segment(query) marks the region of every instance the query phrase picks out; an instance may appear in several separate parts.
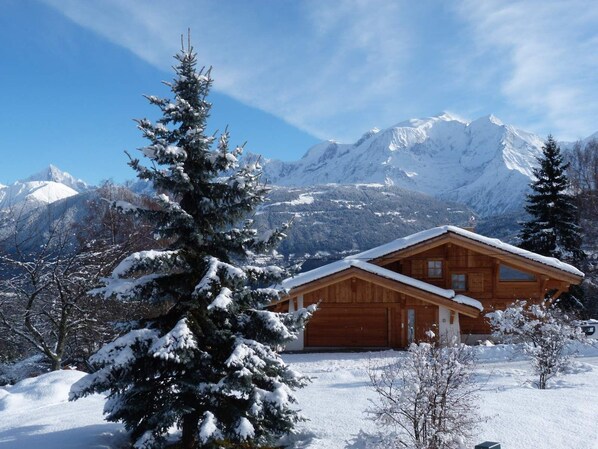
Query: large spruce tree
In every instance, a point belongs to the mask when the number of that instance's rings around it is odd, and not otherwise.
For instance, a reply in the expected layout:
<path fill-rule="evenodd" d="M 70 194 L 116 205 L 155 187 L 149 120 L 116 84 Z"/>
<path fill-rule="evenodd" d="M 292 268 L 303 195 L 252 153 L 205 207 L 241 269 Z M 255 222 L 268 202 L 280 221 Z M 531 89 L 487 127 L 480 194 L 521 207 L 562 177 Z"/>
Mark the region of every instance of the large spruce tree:
<path fill-rule="evenodd" d="M 538 159 L 539 167 L 533 170 L 536 180 L 531 183 L 532 193 L 528 195 L 525 209 L 530 215 L 530 219 L 523 224 L 520 234 L 520 247 L 547 256 L 554 257 L 578 266 L 583 262 L 585 255 L 581 248 L 582 239 L 578 211 L 575 200 L 569 193 L 570 187 L 566 172 L 568 165 L 564 161 L 560 148 L 550 134 L 542 149 L 542 156 Z M 561 303 L 566 309 L 580 304 L 581 289 L 574 288 L 571 295 L 564 295 Z"/>
<path fill-rule="evenodd" d="M 73 385 L 71 400 L 96 392 L 108 391 L 105 413 L 109 421 L 122 421 L 131 432 L 134 448 L 162 448 L 169 431 L 179 428 L 182 448 L 251 447 L 271 444 L 274 439 L 291 430 L 300 417 L 290 405 L 294 400 L 292 390 L 305 384 L 305 379 L 287 367 L 276 352 L 278 347 L 293 339 L 312 311 L 304 309 L 289 315 L 267 311 L 266 306 L 278 298 L 279 291 L 271 286 L 284 272 L 275 266 L 257 266 L 251 262 L 283 238 L 282 230 L 258 234 L 247 217 L 263 201 L 267 190 L 260 182 L 260 167 L 256 164 L 239 166 L 240 147 L 229 152 L 227 132 L 217 138 L 205 132 L 211 104 L 206 100 L 211 84 L 210 71 L 196 69 L 196 55 L 189 43 L 177 56 L 176 77 L 169 85 L 174 98 L 170 100 L 149 96 L 148 101 L 161 110 L 162 116 L 155 124 L 144 118 L 137 123 L 150 144 L 140 150 L 150 165 L 133 158 L 130 164 L 142 179 L 152 181 L 159 210 L 136 209 L 136 213 L 149 215 L 157 226 L 157 237 L 170 243 L 167 249 L 139 251 L 124 259 L 98 292 L 105 296 L 162 303 L 164 313 L 151 319 L 130 324 L 129 331 L 98 351 L 90 360 L 98 370 Z"/>

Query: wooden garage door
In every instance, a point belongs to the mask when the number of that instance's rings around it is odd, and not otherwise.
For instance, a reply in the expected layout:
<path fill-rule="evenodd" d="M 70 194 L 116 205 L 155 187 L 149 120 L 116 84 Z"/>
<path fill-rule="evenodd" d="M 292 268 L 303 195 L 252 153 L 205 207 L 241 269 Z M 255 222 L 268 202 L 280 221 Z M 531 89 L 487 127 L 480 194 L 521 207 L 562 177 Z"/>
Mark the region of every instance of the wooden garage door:
<path fill-rule="evenodd" d="M 328 307 L 324 305 L 319 308 L 310 321 L 306 330 L 306 346 L 311 347 L 388 347 L 388 313 L 385 307 L 374 308 L 366 306 L 360 307 Z"/>

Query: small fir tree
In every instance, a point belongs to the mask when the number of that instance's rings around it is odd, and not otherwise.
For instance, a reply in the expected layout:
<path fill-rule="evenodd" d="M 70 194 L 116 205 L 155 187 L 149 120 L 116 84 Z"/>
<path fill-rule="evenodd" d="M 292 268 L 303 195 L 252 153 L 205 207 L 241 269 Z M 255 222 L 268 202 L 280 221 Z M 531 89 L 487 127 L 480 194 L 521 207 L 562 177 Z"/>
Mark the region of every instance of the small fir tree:
<path fill-rule="evenodd" d="M 209 70 L 196 70 L 196 56 L 190 44 L 177 55 L 176 78 L 169 85 L 175 98 L 171 100 L 148 96 L 149 102 L 161 109 L 162 117 L 155 124 L 145 119 L 137 121 L 139 128 L 150 143 L 140 150 L 151 164 L 148 168 L 135 158 L 130 163 L 140 178 L 153 182 L 160 210 L 136 209 L 137 213 L 152 217 L 157 226 L 158 237 L 171 243 L 167 249 L 136 252 L 123 260 L 97 292 L 109 297 L 138 299 L 165 304 L 166 312 L 154 318 L 131 324 L 127 332 L 97 352 L 90 360 L 99 369 L 76 383 L 71 391 L 71 400 L 97 392 L 109 391 L 105 411 L 108 421 L 122 421 L 131 432 L 134 448 L 161 448 L 170 429 L 176 427 L 182 431 L 181 444 L 182 448 L 251 447 L 269 444 L 277 437 L 290 431 L 301 416 L 289 404 L 295 402 L 292 390 L 305 385 L 306 379 L 287 367 L 276 352 L 278 347 L 295 338 L 313 309 L 284 314 L 267 311 L 266 306 L 277 299 L 280 291 L 270 287 L 284 272 L 275 266 L 257 266 L 250 261 L 272 247 L 283 237 L 282 229 L 259 236 L 247 216 L 263 201 L 267 190 L 260 182 L 261 171 L 258 163 L 240 167 L 237 160 L 243 149 L 238 147 L 229 152 L 227 131 L 218 138 L 205 134 L 211 104 L 206 100 L 212 81 Z"/>
<path fill-rule="evenodd" d="M 531 215 L 530 220 L 523 224 L 520 234 L 520 247 L 542 255 L 556 258 L 578 266 L 584 261 L 585 255 L 581 248 L 582 241 L 578 210 L 574 197 L 569 194 L 570 186 L 566 173 L 569 164 L 565 163 L 559 146 L 550 134 L 542 149 L 543 153 L 542 157 L 538 159 L 540 166 L 533 170 L 536 180 L 530 184 L 533 192 L 527 197 L 526 211 Z M 581 287 L 573 286 L 569 293 L 562 295 L 559 302 L 560 306 L 566 309 L 582 307 L 583 297 Z"/>

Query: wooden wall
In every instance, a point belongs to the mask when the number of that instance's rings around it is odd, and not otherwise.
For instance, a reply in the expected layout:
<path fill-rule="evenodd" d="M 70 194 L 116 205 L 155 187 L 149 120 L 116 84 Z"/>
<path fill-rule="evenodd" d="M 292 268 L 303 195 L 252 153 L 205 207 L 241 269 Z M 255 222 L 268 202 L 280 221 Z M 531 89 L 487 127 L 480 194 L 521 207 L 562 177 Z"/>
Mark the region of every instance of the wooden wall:
<path fill-rule="evenodd" d="M 425 340 L 425 331 L 438 326 L 438 307 L 359 278 L 354 277 L 327 286 L 303 295 L 303 306 L 319 303 L 319 309 L 305 329 L 305 347 L 388 347 L 403 348 L 407 346 L 406 310 L 410 308 L 415 310 L 416 319 L 415 340 Z"/>
<path fill-rule="evenodd" d="M 407 309 L 413 309 L 416 313 L 416 341 L 425 339 L 424 332 L 439 322 L 439 307 L 376 284 L 360 277 L 355 277 L 334 282 L 303 294 L 303 304 L 306 306 L 320 302 L 320 311 L 316 313 L 305 332 L 306 347 L 407 347 Z M 465 274 L 467 278 L 467 289 L 457 292 L 479 300 L 486 309 L 479 318 L 470 318 L 460 314 L 459 321 L 462 335 L 473 334 L 486 334 L 490 332 L 489 326 L 483 314 L 499 309 L 503 309 L 517 299 L 540 301 L 548 291 L 566 289 L 567 284 L 550 278 L 543 273 L 530 271 L 536 276 L 535 281 L 499 281 L 500 260 L 491 254 L 483 254 L 451 242 L 418 253 L 404 258 L 390 259 L 380 265 L 386 268 L 443 288 L 451 289 L 451 274 Z M 436 278 L 428 277 L 427 267 L 430 260 L 441 260 L 443 264 L 442 277 Z M 288 311 L 288 302 L 275 306 L 273 310 Z"/>
<path fill-rule="evenodd" d="M 355 277 L 347 280 L 332 284 L 318 290 L 308 293 L 304 295 L 304 306 L 316 303 L 320 300 L 328 304 L 337 303 L 399 303 L 401 300 L 400 293 L 393 291 L 359 278 Z"/>
<path fill-rule="evenodd" d="M 382 266 L 443 288 L 451 289 L 451 274 L 465 274 L 467 278 L 467 290 L 457 292 L 481 301 L 484 307 L 484 313 L 499 309 L 503 309 L 517 299 L 540 301 L 549 290 L 561 288 L 562 284 L 540 273 L 533 273 L 537 276 L 535 281 L 499 281 L 499 259 L 488 255 L 477 253 L 472 250 L 453 243 L 448 243 Z M 490 329 L 484 317 L 472 318 L 460 316 L 461 334 L 478 333 L 489 333 Z M 428 260 L 443 260 L 443 276 L 439 278 L 429 278 L 427 272 Z"/>

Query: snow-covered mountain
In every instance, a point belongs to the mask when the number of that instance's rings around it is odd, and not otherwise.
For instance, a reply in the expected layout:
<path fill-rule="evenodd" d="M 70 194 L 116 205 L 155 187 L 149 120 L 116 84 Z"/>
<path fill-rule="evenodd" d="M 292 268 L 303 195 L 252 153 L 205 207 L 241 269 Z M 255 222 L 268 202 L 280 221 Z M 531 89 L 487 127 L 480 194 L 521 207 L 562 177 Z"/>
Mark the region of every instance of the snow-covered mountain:
<path fill-rule="evenodd" d="M 279 185 L 294 186 L 305 186 L 330 183 L 346 184 L 355 183 L 374 183 L 397 186 L 431 195 L 442 199 L 465 203 L 482 216 L 496 215 L 521 209 L 532 175 L 532 169 L 536 164 L 536 157 L 540 155 L 543 142 L 541 138 L 533 134 L 503 123 L 491 115 L 468 122 L 444 113 L 430 118 L 408 120 L 381 131 L 376 129 L 366 132 L 355 144 L 343 144 L 332 141 L 323 142 L 311 148 L 298 162 L 284 162 L 273 160 L 263 160 L 264 169 L 269 182 Z"/>
<path fill-rule="evenodd" d="M 26 182 L 18 181 L 13 184 L 8 186 L 0 186 L 0 211 L 12 209 L 19 213 L 24 210 L 30 210 L 35 208 L 53 203 L 62 199 L 70 197 L 78 194 L 78 192 L 66 185 L 58 182 L 50 181 L 28 181 Z"/>
<path fill-rule="evenodd" d="M 70 174 L 61 170 L 52 164 L 43 170 L 20 182 L 39 181 L 50 181 L 64 185 L 69 187 L 77 192 L 83 192 L 89 190 L 91 187 L 82 180 L 76 178 Z"/>
<path fill-rule="evenodd" d="M 74 177 L 68 173 L 61 170 L 53 165 L 38 173 L 31 176 L 26 179 L 17 181 L 10 185 L 4 185 L 0 184 L 0 212 L 9 212 L 20 213 L 30 211 L 41 206 L 45 206 L 76 195 L 82 192 L 88 191 L 92 188 L 83 181 Z"/>

